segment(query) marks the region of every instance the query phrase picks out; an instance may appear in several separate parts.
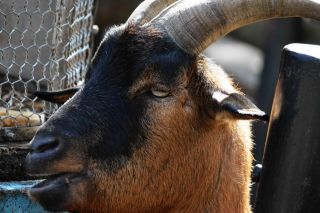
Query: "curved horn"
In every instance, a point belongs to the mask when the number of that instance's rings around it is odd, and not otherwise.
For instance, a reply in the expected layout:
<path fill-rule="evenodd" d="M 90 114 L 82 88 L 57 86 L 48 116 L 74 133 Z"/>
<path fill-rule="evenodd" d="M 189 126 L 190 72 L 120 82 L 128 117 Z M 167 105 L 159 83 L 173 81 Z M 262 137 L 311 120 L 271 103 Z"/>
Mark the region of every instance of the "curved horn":
<path fill-rule="evenodd" d="M 190 53 L 199 54 L 213 42 L 228 33 L 242 26 L 265 19 L 291 17 L 302 17 L 320 20 L 320 0 L 183 0 L 178 2 L 172 7 L 165 10 L 159 15 L 153 19 L 150 23 L 164 29 L 169 35 L 181 48 Z"/>
<path fill-rule="evenodd" d="M 156 16 L 164 9 L 171 5 L 173 3 L 177 1 L 178 0 L 145 0 L 138 6 L 130 16 L 128 19 L 127 23 L 131 22 L 140 24 L 141 25 L 148 22 L 154 18 Z"/>

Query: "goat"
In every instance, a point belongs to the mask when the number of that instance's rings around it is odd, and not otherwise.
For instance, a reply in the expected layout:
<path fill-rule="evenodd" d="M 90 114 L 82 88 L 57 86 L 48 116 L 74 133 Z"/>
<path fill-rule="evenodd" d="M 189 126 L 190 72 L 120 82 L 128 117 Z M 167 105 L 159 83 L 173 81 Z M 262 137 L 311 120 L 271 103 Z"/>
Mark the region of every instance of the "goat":
<path fill-rule="evenodd" d="M 320 20 L 320 2 L 313 0 L 236 0 L 231 1 L 209 0 L 147 0 L 136 9 L 125 24 L 112 28 L 107 32 L 94 57 L 91 67 L 86 74 L 84 86 L 55 113 L 37 132 L 30 144 L 32 150 L 26 158 L 26 169 L 29 174 L 48 177 L 28 191 L 29 195 L 47 209 L 53 211 L 108 212 L 234 212 L 244 213 L 251 212 L 249 201 L 252 156 L 251 152 L 252 144 L 250 124 L 252 119 L 267 120 L 267 116 L 233 85 L 232 81 L 220 67 L 210 62 L 201 53 L 206 47 L 220 37 L 233 30 L 244 25 L 261 20 L 279 17 L 301 16 Z M 37 94 L 46 99 L 60 101 L 74 93 L 68 91 L 53 94 L 47 93 Z"/>

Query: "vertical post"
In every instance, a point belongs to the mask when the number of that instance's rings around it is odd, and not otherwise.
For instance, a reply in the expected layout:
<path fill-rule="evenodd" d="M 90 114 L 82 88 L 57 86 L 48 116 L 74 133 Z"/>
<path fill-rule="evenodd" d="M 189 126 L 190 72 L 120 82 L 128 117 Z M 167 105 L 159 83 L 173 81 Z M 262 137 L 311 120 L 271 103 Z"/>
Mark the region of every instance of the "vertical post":
<path fill-rule="evenodd" d="M 263 163 L 263 168 L 261 176 L 256 205 L 256 213 L 306 213 L 319 212 L 320 208 L 320 46 L 297 44 L 293 44 L 285 47 L 283 52 L 280 73 L 273 104 Z"/>

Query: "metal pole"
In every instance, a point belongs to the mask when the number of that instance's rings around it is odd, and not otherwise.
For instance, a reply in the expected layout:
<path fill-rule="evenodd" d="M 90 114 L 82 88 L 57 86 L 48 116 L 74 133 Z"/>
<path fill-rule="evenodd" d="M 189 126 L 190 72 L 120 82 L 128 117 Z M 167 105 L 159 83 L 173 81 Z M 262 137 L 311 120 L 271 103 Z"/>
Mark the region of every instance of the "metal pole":
<path fill-rule="evenodd" d="M 261 176 L 256 205 L 256 213 L 307 213 L 320 212 L 320 46 L 297 44 L 293 44 L 285 47 L 283 52 L 280 73 L 273 104 L 263 163 L 263 167 Z"/>

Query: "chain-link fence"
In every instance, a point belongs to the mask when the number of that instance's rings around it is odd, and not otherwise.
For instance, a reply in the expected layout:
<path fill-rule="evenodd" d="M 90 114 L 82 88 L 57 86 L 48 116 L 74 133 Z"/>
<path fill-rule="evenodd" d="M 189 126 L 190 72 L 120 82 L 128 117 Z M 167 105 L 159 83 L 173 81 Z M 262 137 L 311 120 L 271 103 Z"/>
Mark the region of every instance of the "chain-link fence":
<path fill-rule="evenodd" d="M 53 113 L 57 106 L 37 99 L 32 97 L 32 93 L 37 90 L 57 90 L 72 87 L 81 81 L 91 56 L 90 48 L 93 17 L 93 8 L 94 0 L 0 0 L 0 127 L 28 127 L 37 126 L 44 122 L 46 118 Z"/>

